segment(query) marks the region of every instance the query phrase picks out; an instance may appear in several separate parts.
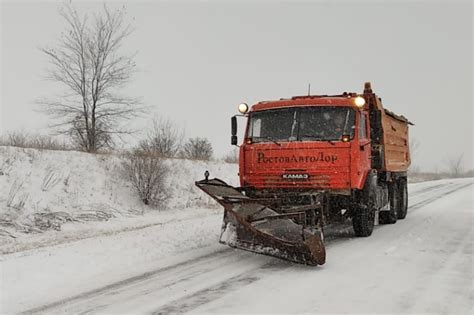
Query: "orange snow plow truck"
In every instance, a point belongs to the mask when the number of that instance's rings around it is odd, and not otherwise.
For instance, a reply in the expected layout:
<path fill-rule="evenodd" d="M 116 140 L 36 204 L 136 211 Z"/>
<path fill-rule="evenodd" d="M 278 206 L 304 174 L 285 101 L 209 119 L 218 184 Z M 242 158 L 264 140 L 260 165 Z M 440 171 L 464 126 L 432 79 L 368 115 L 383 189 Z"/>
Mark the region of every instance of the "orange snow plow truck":
<path fill-rule="evenodd" d="M 240 187 L 233 187 L 218 179 L 210 179 L 207 171 L 204 179 L 195 184 L 225 208 L 220 242 L 235 247 L 309 265 L 321 265 L 325 263 L 324 229 L 328 224 L 351 220 L 355 236 L 366 237 L 371 235 L 377 218 L 379 224 L 392 224 L 406 217 L 408 200 L 407 185 L 407 170 L 410 164 L 408 125 L 413 125 L 404 116 L 398 115 L 384 108 L 381 100 L 372 90 L 370 83 L 366 83 L 362 94 L 345 92 L 339 95 L 310 95 L 257 103 L 250 108 L 245 104 L 239 104 L 239 111 L 247 120 L 245 135 L 240 147 L 239 164 Z M 232 131 L 231 144 L 237 145 L 237 120 L 235 115 L 231 120 Z"/>

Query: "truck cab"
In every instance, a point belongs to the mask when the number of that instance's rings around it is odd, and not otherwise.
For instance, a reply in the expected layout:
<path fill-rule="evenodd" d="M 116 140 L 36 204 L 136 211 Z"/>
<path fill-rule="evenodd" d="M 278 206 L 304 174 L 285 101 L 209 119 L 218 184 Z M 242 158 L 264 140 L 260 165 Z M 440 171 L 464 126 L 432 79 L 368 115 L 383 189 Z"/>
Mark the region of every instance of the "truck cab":
<path fill-rule="evenodd" d="M 339 194 L 350 194 L 351 189 L 361 189 L 371 166 L 370 131 L 367 124 L 368 112 L 364 105 L 355 105 L 357 97 L 349 95 L 337 96 L 311 96 L 257 103 L 248 111 L 248 121 L 244 139 L 240 149 L 239 165 L 241 186 L 259 190 L 326 190 Z"/>
<path fill-rule="evenodd" d="M 363 94 L 345 92 L 338 95 L 317 95 L 297 96 L 285 99 L 258 102 L 249 108 L 246 104 L 241 104 L 238 109 L 247 120 L 244 138 L 240 146 L 239 161 L 239 172 L 241 189 L 247 195 L 252 197 L 278 200 L 280 204 L 272 206 L 282 209 L 310 204 L 323 199 L 328 200 L 324 220 L 329 221 L 333 218 L 341 219 L 341 215 L 352 218 L 357 235 L 366 236 L 371 234 L 376 214 L 379 214 L 381 223 L 393 223 L 406 216 L 407 202 L 406 172 L 410 164 L 408 145 L 408 125 L 411 124 L 407 119 L 383 108 L 380 98 L 372 92 L 371 83 L 365 83 Z M 236 132 L 237 128 L 235 115 L 232 119 L 232 143 L 237 144 Z M 360 220 L 371 221 L 362 223 L 366 228 L 361 228 Z M 310 219 L 312 223 L 319 219 Z"/>

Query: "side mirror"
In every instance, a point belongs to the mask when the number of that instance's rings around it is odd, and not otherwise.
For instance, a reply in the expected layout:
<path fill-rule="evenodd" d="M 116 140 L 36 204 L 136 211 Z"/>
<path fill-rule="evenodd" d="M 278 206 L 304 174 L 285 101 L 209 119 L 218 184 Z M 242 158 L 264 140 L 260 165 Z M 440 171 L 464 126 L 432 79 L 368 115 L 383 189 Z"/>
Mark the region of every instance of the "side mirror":
<path fill-rule="evenodd" d="M 232 136 L 236 136 L 237 134 L 237 118 L 238 117 L 235 116 L 231 117 L 231 134 Z"/>
<path fill-rule="evenodd" d="M 238 140 L 237 135 L 237 118 L 238 117 L 235 116 L 231 117 L 231 145 L 237 145 Z"/>

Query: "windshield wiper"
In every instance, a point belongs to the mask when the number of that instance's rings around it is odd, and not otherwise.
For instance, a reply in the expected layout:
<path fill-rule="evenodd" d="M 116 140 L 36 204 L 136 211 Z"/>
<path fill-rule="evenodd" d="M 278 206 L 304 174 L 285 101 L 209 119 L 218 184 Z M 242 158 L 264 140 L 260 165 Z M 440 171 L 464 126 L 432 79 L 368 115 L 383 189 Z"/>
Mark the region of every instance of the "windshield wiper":
<path fill-rule="evenodd" d="M 278 145 L 279 146 L 281 146 L 281 144 L 274 139 L 270 137 L 252 137 L 252 139 L 262 139 L 269 140 Z"/>
<path fill-rule="evenodd" d="M 330 139 L 318 138 L 317 136 L 311 135 L 299 135 L 300 141 L 302 137 L 303 138 L 311 138 L 317 141 L 326 141 L 332 144 L 332 145 L 336 145 L 335 144 L 334 140 Z"/>

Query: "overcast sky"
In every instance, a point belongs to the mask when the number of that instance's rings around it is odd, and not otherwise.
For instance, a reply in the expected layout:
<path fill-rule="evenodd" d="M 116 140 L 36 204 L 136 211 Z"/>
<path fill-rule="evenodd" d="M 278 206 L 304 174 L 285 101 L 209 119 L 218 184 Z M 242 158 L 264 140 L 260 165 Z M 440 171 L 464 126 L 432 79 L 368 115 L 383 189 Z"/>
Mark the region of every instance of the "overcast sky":
<path fill-rule="evenodd" d="M 361 92 L 365 81 L 371 81 L 375 92 L 382 97 L 385 107 L 408 118 L 416 124 L 409 132 L 421 143 L 415 155 L 415 163 L 425 169 L 443 169 L 448 158 L 463 154 L 466 168 L 473 168 L 473 107 L 472 56 L 473 50 L 472 27 L 473 8 L 471 1 L 422 2 L 353 1 L 349 2 L 310 1 L 264 2 L 158 2 L 132 1 L 120 3 L 112 1 L 110 7 L 125 5 L 128 19 L 136 29 L 123 48 L 125 52 L 137 51 L 136 61 L 139 71 L 125 91 L 128 95 L 141 97 L 144 103 L 152 107 L 152 114 L 168 117 L 185 128 L 187 136 L 200 136 L 210 138 L 218 157 L 230 151 L 230 116 L 236 113 L 238 102 L 254 103 L 258 101 L 305 94 L 310 82 L 313 94 L 332 94 L 347 91 Z M 0 133 L 19 129 L 47 134 L 48 118 L 36 111 L 35 100 L 58 92 L 58 85 L 44 80 L 48 63 L 38 48 L 46 45 L 53 46 L 65 25 L 58 12 L 61 1 L 33 2 L 1 1 L 1 94 Z M 72 2 L 78 11 L 91 13 L 101 9 L 102 2 Z M 146 119 L 134 121 L 135 129 L 146 129 Z"/>

